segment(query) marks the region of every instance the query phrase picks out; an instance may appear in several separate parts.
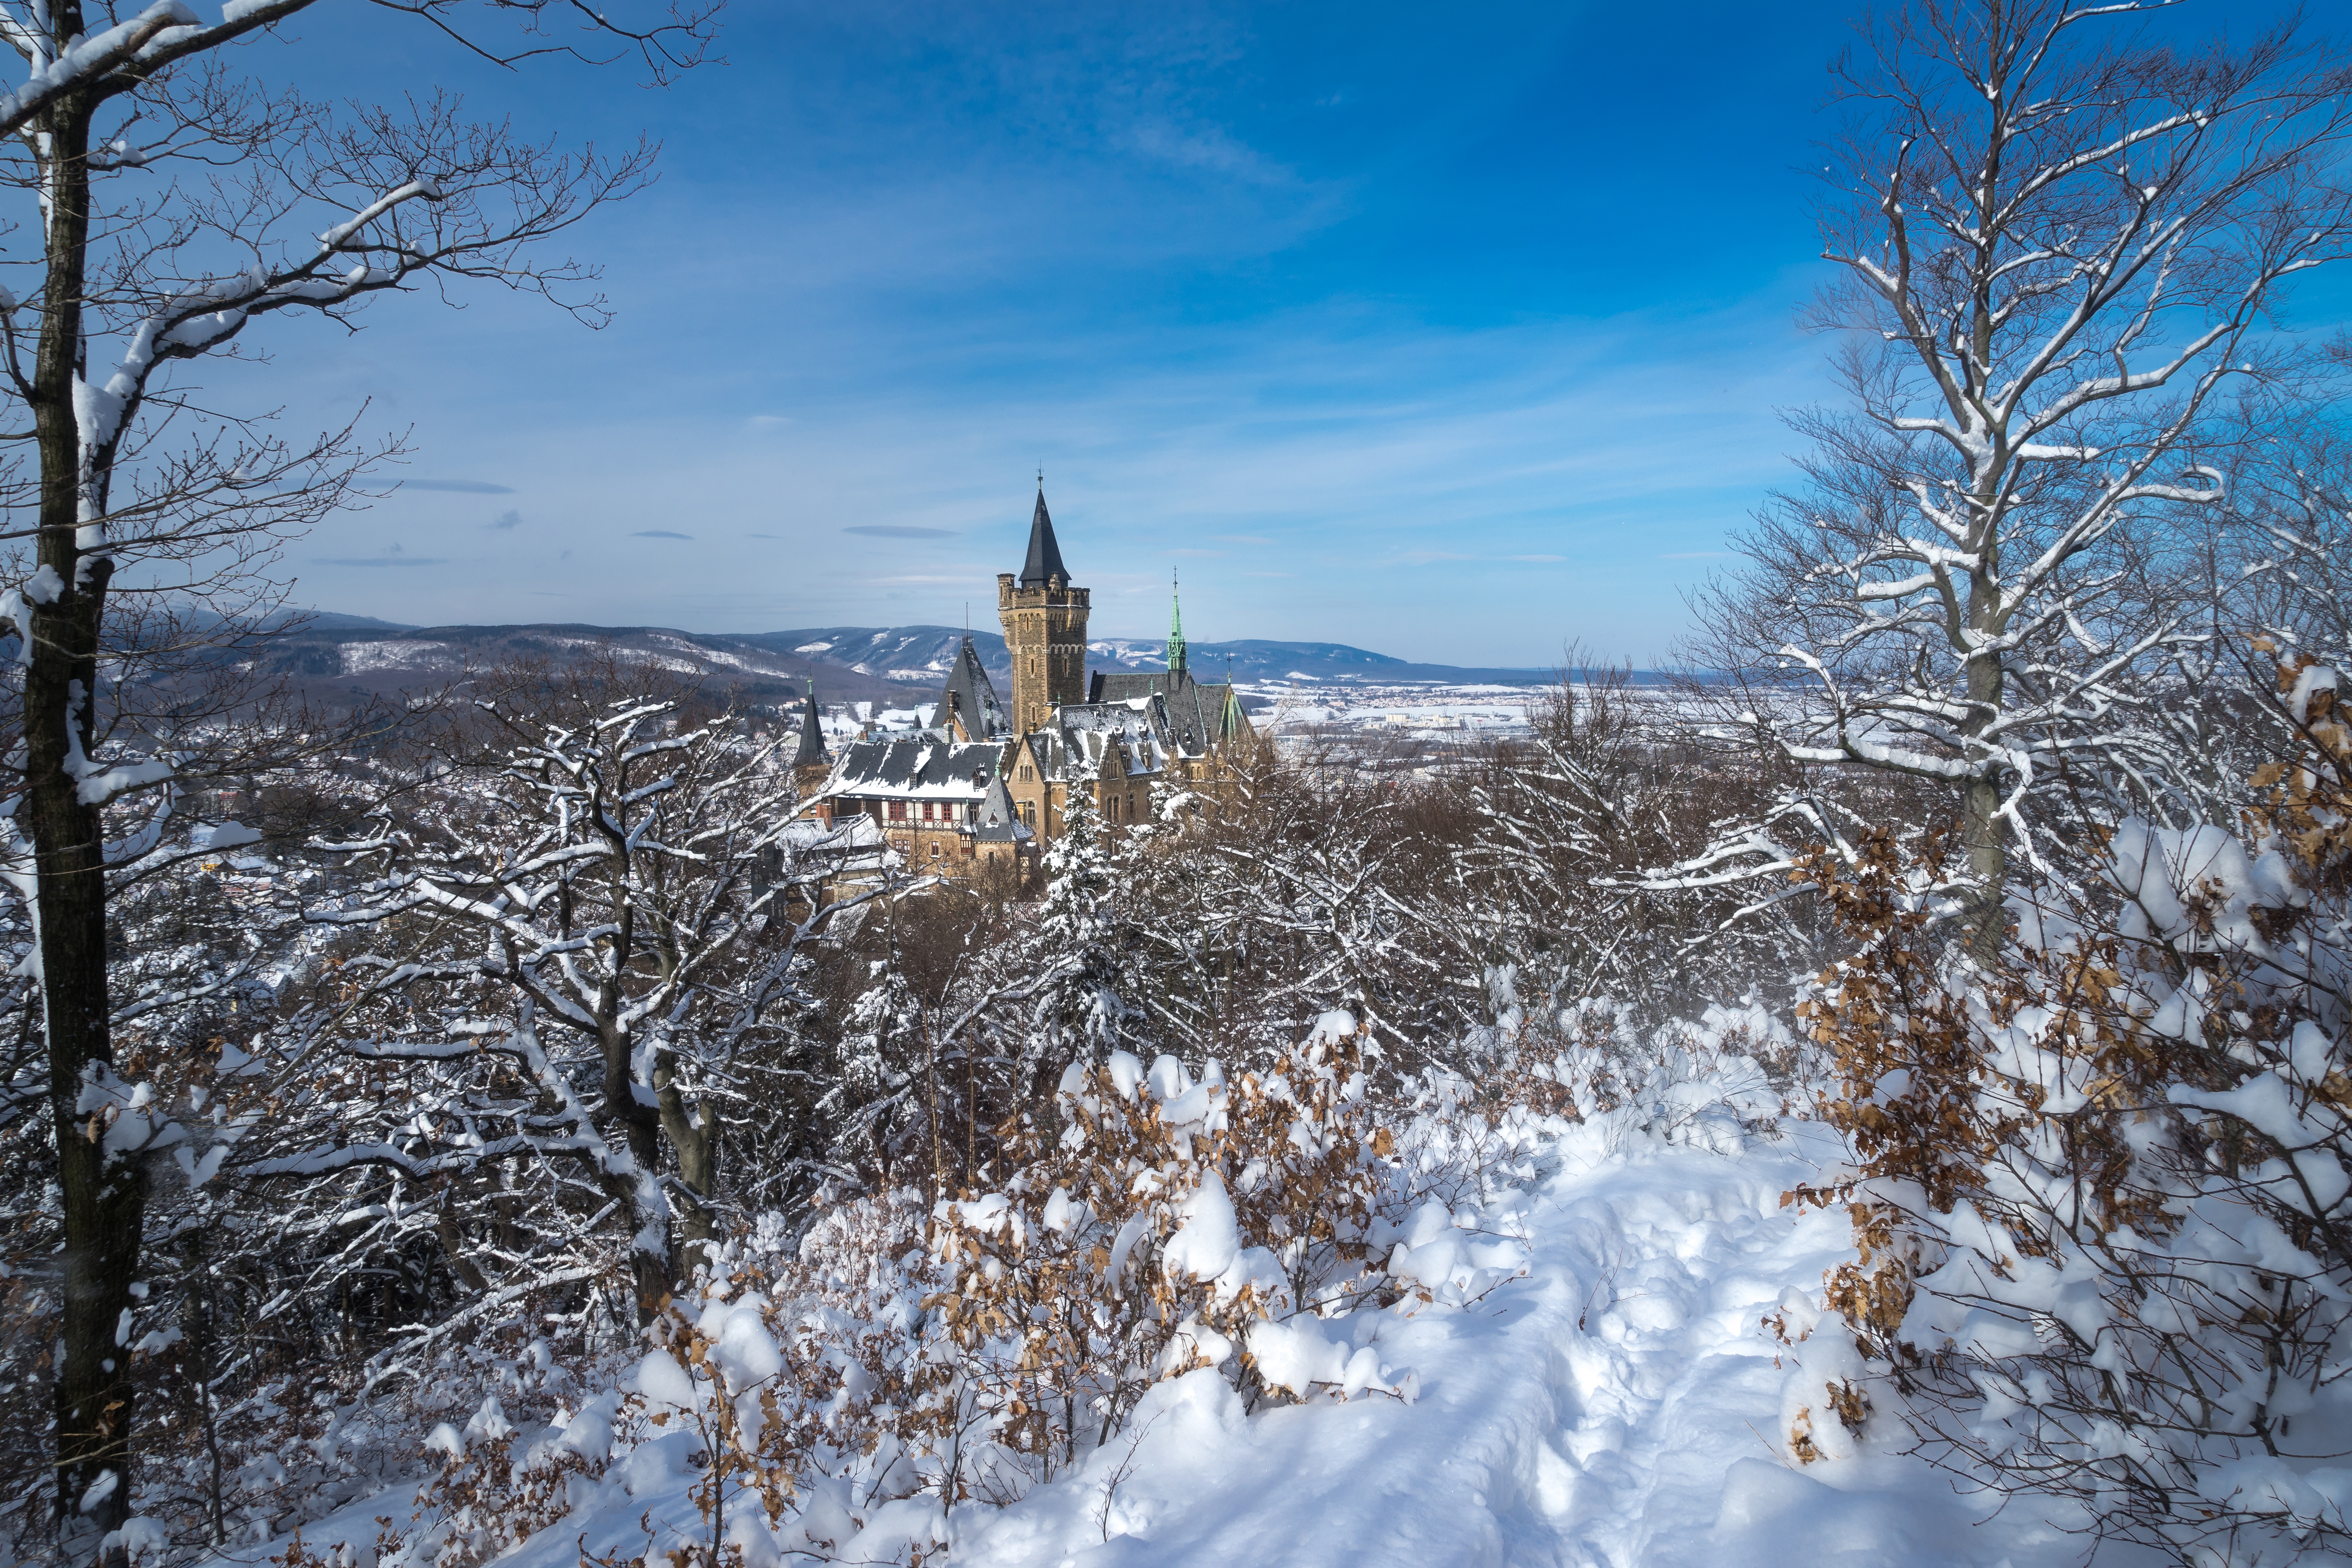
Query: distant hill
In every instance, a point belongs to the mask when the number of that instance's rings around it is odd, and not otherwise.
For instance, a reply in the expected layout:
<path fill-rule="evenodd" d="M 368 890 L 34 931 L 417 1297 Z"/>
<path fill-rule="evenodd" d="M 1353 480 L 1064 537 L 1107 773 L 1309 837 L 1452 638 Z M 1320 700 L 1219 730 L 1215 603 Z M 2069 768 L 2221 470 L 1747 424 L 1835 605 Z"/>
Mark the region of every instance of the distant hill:
<path fill-rule="evenodd" d="M 577 624 L 419 627 L 324 612 L 266 638 L 257 649 L 261 668 L 290 677 L 320 698 L 390 695 L 518 658 L 567 658 L 604 643 L 735 687 L 752 702 L 789 702 L 814 676 L 823 702 L 866 701 L 903 708 L 929 699 L 943 679 L 964 632 L 939 626 L 816 627 L 741 634 L 700 634 L 659 627 L 606 627 Z M 1204 679 L 1257 683 L 1286 680 L 1538 685 L 1555 679 L 1552 669 L 1467 668 L 1416 663 L 1339 644 L 1244 639 L 1190 645 L 1192 668 Z M 1090 668 L 1152 669 L 1163 667 L 1163 643 L 1105 638 L 1090 644 Z M 1001 691 L 1009 688 L 1011 664 L 1002 635 L 975 629 L 971 639 Z"/>

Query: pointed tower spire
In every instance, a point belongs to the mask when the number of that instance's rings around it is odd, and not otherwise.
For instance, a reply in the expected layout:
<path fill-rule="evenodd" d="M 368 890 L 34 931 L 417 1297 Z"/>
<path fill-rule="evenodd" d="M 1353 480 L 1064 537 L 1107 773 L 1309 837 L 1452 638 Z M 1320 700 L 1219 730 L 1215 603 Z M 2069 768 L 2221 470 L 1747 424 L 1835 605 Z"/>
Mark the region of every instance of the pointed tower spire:
<path fill-rule="evenodd" d="M 1010 572 L 998 574 L 998 609 L 1013 673 L 1011 728 L 1015 734 L 1029 735 L 1046 726 L 1057 706 L 1084 703 L 1087 688 L 1086 664 L 1090 590 L 1073 584 L 1060 551 L 1043 492 L 1041 477 L 1025 563 L 1018 576 Z"/>
<path fill-rule="evenodd" d="M 1069 581 L 1069 574 L 1063 562 L 1043 492 L 1041 473 L 1026 559 L 1018 583 L 1023 587 L 1041 587 L 1056 577 L 1066 584 Z"/>
<path fill-rule="evenodd" d="M 814 692 L 813 671 L 808 678 L 806 697 L 801 723 L 798 745 L 793 760 L 794 768 L 828 766 L 828 761 L 820 717 Z"/>
<path fill-rule="evenodd" d="M 1171 626 L 1167 647 L 1167 667 L 1171 677 L 1187 673 L 1187 647 L 1181 622 L 1181 602 L 1177 570 L 1171 567 Z"/>

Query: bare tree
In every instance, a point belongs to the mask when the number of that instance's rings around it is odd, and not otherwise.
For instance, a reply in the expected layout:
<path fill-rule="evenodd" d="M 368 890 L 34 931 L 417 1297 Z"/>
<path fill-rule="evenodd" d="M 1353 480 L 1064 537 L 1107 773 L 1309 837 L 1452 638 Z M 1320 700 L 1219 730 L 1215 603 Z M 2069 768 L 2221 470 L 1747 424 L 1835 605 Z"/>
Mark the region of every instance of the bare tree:
<path fill-rule="evenodd" d="M 436 788 L 360 840 L 330 846 L 372 875 L 355 895 L 310 912 L 321 923 L 367 929 L 373 945 L 346 961 L 363 990 L 333 1040 L 357 1077 L 407 1070 L 422 1115 L 404 1109 L 393 1121 L 450 1129 L 448 1140 L 413 1131 L 359 1140 L 331 1116 L 308 1145 L 245 1166 L 248 1177 L 304 1177 L 375 1166 L 414 1183 L 521 1155 L 551 1185 L 532 1207 L 551 1214 L 576 1186 L 585 1213 L 625 1219 L 638 1317 L 648 1322 L 717 1231 L 725 1130 L 764 1114 L 747 1056 L 797 985 L 804 944 L 887 886 L 829 892 L 849 837 L 795 818 L 795 784 L 778 742 L 746 742 L 724 711 L 692 723 L 675 679 L 607 657 L 564 673 L 528 672 L 478 709 L 493 743 L 470 756 L 461 734 L 438 750 L 453 766 Z M 578 1225 L 560 1225 L 559 1265 L 580 1265 Z M 509 1296 L 545 1279 L 529 1258 L 500 1287 Z"/>
<path fill-rule="evenodd" d="M 1748 671 L 1788 669 L 1749 716 L 1793 762 L 1892 771 L 1948 792 L 1966 851 L 1958 892 L 1974 952 L 1993 952 L 2013 852 L 2038 855 L 2036 804 L 2059 779 L 2102 773 L 2157 788 L 2177 759 L 2166 729 L 2140 719 L 2149 669 L 2204 626 L 2150 609 L 2149 572 L 2174 546 L 2168 521 L 2221 502 L 2249 406 L 2294 391 L 2318 362 L 2275 315 L 2290 280 L 2346 253 L 2352 202 L 2339 168 L 2352 71 L 2276 31 L 2239 50 L 2183 51 L 2126 31 L 2147 6 L 2048 0 L 1922 0 L 1871 27 L 1840 77 L 1854 128 L 1830 149 L 1823 253 L 1842 274 L 1810 313 L 1810 325 L 1838 338 L 1832 366 L 1852 406 L 1796 417 L 1811 444 L 1804 489 L 1775 502 L 1743 542 L 1751 564 L 1702 602 L 1715 630 L 1702 660 Z M 1758 838 L 1752 862 L 1784 861 L 1776 840 Z"/>
<path fill-rule="evenodd" d="M 0 398 L 17 406 L 0 419 L 0 537 L 18 551 L 0 610 L 18 641 L 9 681 L 22 739 L 13 753 L 5 867 L 32 907 L 62 1209 L 63 1352 L 57 1384 L 57 1507 L 64 1560 L 121 1552 L 108 1539 L 129 1516 L 130 1356 L 149 1156 L 174 1138 L 169 1110 L 117 1070 L 106 952 L 107 900 L 121 869 L 169 847 L 175 780 L 199 770 L 205 735 L 140 678 L 152 655 L 186 651 L 201 618 L 166 608 L 210 598 L 215 617 L 269 607 L 265 568 L 275 543 L 348 503 L 369 462 L 396 450 L 349 426 L 298 439 L 197 400 L 183 367 L 234 354 L 263 319 L 306 311 L 348 325 L 370 295 L 475 279 L 547 295 L 592 321 L 600 318 L 588 268 L 539 249 L 596 206 L 644 184 L 652 151 L 567 154 L 465 117 L 450 97 L 346 114 L 238 73 L 256 55 L 228 46 L 261 40 L 312 0 L 239 0 L 208 26 L 178 0 L 131 9 L 76 0 L 17 0 L 0 7 L 0 35 L 26 63 L 26 85 L 0 99 L 0 128 L 9 132 L 0 184 L 22 202 L 17 226 L 41 240 L 0 264 Z M 656 79 L 698 59 L 710 33 L 708 10 L 668 10 L 644 28 L 556 0 L 402 0 L 393 6 L 509 63 L 540 53 L 633 52 Z"/>

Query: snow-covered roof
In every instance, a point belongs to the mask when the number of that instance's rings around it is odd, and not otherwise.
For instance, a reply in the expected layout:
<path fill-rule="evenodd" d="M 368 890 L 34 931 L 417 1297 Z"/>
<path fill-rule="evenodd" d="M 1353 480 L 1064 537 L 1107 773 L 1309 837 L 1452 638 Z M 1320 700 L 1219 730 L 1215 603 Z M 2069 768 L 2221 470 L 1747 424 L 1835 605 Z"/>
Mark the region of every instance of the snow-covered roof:
<path fill-rule="evenodd" d="M 1021 823 L 1001 775 L 992 778 L 976 816 L 972 837 L 979 842 L 1027 843 L 1034 836 L 1031 829 Z"/>
<path fill-rule="evenodd" d="M 822 793 L 826 796 L 871 796 L 978 802 L 999 770 L 1001 743 L 956 742 L 939 731 L 922 731 L 909 736 L 856 742 L 844 748 Z"/>
<path fill-rule="evenodd" d="M 827 849 L 860 851 L 880 848 L 887 842 L 880 826 L 869 817 L 861 815 L 848 816 L 830 825 L 811 817 L 796 818 L 786 826 L 782 836 L 785 843 L 802 852 Z"/>
<path fill-rule="evenodd" d="M 1229 684 L 1204 685 L 1194 680 L 1188 671 L 1101 671 L 1093 674 L 1089 693 L 1090 702 L 1129 701 L 1158 694 L 1165 703 L 1169 734 L 1180 755 L 1197 759 L 1248 725 Z"/>
<path fill-rule="evenodd" d="M 1122 772 L 1129 777 L 1148 777 L 1163 772 L 1176 753 L 1169 734 L 1165 704 L 1157 694 L 1117 701 L 1057 706 L 1051 723 L 1030 738 L 1036 763 L 1046 776 L 1070 781 L 1091 781 L 1102 775 L 1106 760 L 1116 753 Z"/>

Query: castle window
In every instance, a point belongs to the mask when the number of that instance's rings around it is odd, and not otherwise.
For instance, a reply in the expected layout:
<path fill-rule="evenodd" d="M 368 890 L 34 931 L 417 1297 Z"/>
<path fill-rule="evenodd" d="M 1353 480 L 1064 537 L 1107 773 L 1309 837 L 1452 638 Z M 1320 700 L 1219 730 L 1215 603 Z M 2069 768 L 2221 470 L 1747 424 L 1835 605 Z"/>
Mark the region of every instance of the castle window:
<path fill-rule="evenodd" d="M 888 804 L 888 817 L 892 822 L 906 820 L 906 807 L 904 802 L 894 800 Z"/>

